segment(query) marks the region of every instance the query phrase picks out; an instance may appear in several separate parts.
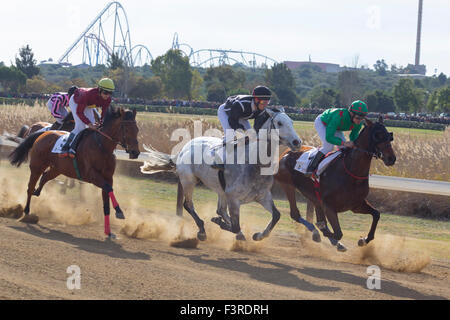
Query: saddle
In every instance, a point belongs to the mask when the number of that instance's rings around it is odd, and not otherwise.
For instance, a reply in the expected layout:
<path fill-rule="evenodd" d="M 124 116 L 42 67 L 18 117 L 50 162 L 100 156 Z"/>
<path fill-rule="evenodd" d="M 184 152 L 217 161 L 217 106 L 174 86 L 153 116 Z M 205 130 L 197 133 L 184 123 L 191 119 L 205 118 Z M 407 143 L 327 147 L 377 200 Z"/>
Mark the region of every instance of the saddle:
<path fill-rule="evenodd" d="M 315 157 L 319 149 L 314 147 L 305 147 L 306 151 L 297 159 L 294 169 L 295 170 L 303 174 L 305 174 L 310 163 Z M 343 150 L 339 150 L 328 153 L 325 157 L 320 163 L 317 169 L 316 175 L 319 177 L 332 162 L 336 159 L 342 154 Z M 303 152 L 303 146 L 302 149 Z"/>

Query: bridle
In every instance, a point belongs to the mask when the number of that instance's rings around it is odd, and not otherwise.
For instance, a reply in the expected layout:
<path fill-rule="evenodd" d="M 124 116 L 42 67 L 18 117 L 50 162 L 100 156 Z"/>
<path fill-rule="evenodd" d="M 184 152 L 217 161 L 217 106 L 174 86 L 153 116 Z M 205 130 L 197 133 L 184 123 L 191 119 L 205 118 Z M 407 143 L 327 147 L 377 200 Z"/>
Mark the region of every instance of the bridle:
<path fill-rule="evenodd" d="M 393 142 L 393 133 L 388 131 L 389 138 L 384 141 L 378 141 L 375 136 L 375 131 L 372 127 L 370 134 L 369 146 L 369 150 L 361 148 L 356 145 L 354 149 L 364 152 L 373 158 L 380 159 L 385 149 L 389 147 L 392 140 Z M 350 172 L 350 171 L 347 167 L 345 162 L 346 154 L 344 154 L 343 161 L 344 169 L 348 175 L 355 179 L 360 180 L 368 180 L 368 175 L 363 177 L 357 176 Z M 379 148 L 378 145 L 382 143 L 386 144 L 381 148 Z"/>
<path fill-rule="evenodd" d="M 100 130 L 103 128 L 103 125 L 98 128 L 99 129 L 93 130 L 103 136 L 114 143 L 119 145 L 128 152 L 128 146 L 126 142 L 125 135 L 124 127 L 136 124 L 136 120 L 122 120 L 120 124 L 120 128 L 121 134 L 122 134 L 121 139 L 117 140 L 114 139 L 110 137 L 110 136 Z"/>

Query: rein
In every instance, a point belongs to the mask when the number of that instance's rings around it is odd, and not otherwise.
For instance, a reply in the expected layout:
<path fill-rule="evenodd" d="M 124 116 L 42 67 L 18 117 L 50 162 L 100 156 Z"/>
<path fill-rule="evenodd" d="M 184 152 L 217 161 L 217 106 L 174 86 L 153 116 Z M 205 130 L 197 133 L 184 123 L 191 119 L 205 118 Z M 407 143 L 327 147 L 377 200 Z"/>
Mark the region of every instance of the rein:
<path fill-rule="evenodd" d="M 112 142 L 119 145 L 126 150 L 128 146 L 126 144 L 119 140 L 115 140 L 105 133 L 99 130 L 103 127 L 101 127 L 98 129 L 93 130 L 98 133 Z M 136 123 L 136 121 L 134 120 L 123 120 L 125 121 L 121 121 L 120 128 L 120 129 L 122 132 L 122 138 L 126 137 L 123 131 L 123 124 L 126 123 Z"/>

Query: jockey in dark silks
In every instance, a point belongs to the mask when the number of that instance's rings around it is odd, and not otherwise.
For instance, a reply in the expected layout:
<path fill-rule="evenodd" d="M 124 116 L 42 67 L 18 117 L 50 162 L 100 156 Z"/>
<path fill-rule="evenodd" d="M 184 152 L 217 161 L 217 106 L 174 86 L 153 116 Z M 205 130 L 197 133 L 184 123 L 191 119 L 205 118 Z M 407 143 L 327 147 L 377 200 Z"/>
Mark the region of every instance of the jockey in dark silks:
<path fill-rule="evenodd" d="M 101 107 L 102 109 L 101 120 L 102 122 L 111 103 L 111 96 L 115 89 L 114 83 L 111 79 L 105 78 L 99 81 L 98 87 L 89 89 L 81 88 L 77 89 L 69 102 L 69 105 L 75 121 L 75 127 L 72 131 L 66 143 L 63 147 L 61 157 L 65 157 L 69 156 L 73 159 L 75 156 L 75 149 L 78 142 L 80 132 L 87 128 L 96 129 L 94 113 L 94 108 Z"/>
<path fill-rule="evenodd" d="M 266 108 L 270 101 L 272 93 L 266 86 L 258 86 L 253 90 L 252 95 L 242 95 L 232 96 L 227 99 L 225 103 L 220 106 L 218 110 L 218 117 L 224 131 L 224 144 L 233 141 L 235 137 L 235 131 L 240 129 L 244 131 L 251 129 L 251 126 L 248 120 L 251 119 L 255 119 Z M 216 169 L 224 169 L 224 164 L 213 163 L 212 167 Z"/>
<path fill-rule="evenodd" d="M 344 108 L 334 108 L 328 109 L 316 118 L 315 123 L 315 128 L 322 142 L 322 146 L 317 153 L 315 157 L 308 166 L 307 174 L 312 174 L 317 168 L 320 162 L 329 152 L 333 151 L 335 145 L 340 148 L 345 147 L 354 148 L 354 142 L 358 137 L 362 127 L 362 123 L 368 112 L 367 104 L 359 100 L 352 103 L 348 109 Z M 343 131 L 351 131 L 350 136 L 350 141 L 346 141 Z"/>

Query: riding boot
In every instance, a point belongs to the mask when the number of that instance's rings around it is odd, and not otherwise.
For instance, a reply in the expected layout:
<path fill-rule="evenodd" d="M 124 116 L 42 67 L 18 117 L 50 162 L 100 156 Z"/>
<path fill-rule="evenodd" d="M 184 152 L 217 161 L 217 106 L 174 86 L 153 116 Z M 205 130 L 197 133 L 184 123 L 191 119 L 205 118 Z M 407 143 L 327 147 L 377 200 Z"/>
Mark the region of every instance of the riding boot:
<path fill-rule="evenodd" d="M 83 134 L 81 133 L 79 133 L 75 138 L 71 144 L 70 147 L 69 153 L 69 157 L 73 159 L 74 158 L 75 158 L 77 148 L 80 140 Z"/>
<path fill-rule="evenodd" d="M 62 146 L 61 151 L 60 157 L 67 157 L 69 154 L 69 148 L 73 139 L 74 139 L 75 135 L 74 133 L 70 133 L 70 134 L 65 144 Z"/>
<path fill-rule="evenodd" d="M 317 169 L 319 164 L 323 159 L 325 156 L 322 152 L 318 151 L 314 159 L 312 160 L 307 169 L 306 175 L 310 175 Z"/>

